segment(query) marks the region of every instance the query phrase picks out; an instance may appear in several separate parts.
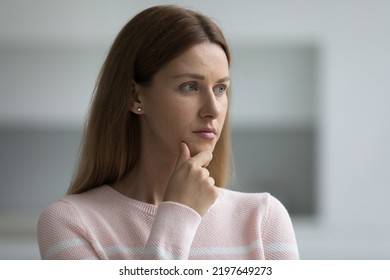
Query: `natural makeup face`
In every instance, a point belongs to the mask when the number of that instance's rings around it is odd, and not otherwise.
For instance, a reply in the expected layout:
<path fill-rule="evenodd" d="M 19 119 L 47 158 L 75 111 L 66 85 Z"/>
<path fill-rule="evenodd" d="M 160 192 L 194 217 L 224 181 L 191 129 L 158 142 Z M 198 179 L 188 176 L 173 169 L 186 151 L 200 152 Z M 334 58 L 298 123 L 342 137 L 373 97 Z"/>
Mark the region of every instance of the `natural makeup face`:
<path fill-rule="evenodd" d="M 194 46 L 171 61 L 156 73 L 152 80 L 152 84 L 146 87 L 136 84 L 136 100 L 132 105 L 131 111 L 140 115 L 142 136 L 142 141 L 148 147 L 174 154 L 178 153 L 180 142 L 185 142 L 189 147 L 191 156 L 205 150 L 212 152 L 219 138 L 225 119 L 228 107 L 227 89 L 230 84 L 228 60 L 225 53 L 219 45 L 211 43 L 203 43 Z M 137 111 L 138 106 L 142 108 L 141 112 Z"/>

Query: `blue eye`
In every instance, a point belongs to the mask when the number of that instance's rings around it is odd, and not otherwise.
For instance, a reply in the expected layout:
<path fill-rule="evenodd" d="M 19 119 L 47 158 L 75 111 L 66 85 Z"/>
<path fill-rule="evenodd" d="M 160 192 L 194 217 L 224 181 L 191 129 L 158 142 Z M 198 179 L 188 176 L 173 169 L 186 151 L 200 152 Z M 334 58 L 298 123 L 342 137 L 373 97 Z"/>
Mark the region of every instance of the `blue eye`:
<path fill-rule="evenodd" d="M 195 84 L 191 83 L 187 84 L 186 84 L 182 86 L 181 85 L 181 89 L 187 92 L 190 92 L 197 91 L 197 88 Z"/>
<path fill-rule="evenodd" d="M 215 87 L 214 86 L 213 90 L 215 94 L 224 94 L 226 92 L 227 88 L 227 87 L 223 85 L 219 85 Z"/>

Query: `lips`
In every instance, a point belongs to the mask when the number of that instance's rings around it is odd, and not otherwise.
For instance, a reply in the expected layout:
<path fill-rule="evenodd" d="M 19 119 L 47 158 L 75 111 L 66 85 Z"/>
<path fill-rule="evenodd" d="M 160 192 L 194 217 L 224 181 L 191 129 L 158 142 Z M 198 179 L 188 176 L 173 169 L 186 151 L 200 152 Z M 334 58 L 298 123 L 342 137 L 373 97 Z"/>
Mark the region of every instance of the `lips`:
<path fill-rule="evenodd" d="M 202 128 L 198 130 L 192 132 L 199 136 L 206 139 L 214 139 L 217 135 L 216 129 L 215 129 L 211 127 L 205 127 L 207 128 Z"/>

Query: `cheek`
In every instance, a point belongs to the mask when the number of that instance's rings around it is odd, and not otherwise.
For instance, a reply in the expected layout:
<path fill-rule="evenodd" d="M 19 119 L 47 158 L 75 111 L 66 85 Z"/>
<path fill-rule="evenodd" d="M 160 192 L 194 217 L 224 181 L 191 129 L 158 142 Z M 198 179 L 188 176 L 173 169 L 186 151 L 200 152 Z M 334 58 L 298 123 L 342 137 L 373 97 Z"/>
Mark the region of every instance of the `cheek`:
<path fill-rule="evenodd" d="M 156 117 L 167 121 L 171 121 L 175 123 L 180 123 L 181 120 L 185 120 L 191 113 L 191 107 L 189 106 L 184 102 L 176 101 L 178 102 L 162 102 L 158 104 L 157 103 L 155 108 L 156 108 L 155 112 L 158 113 Z"/>
<path fill-rule="evenodd" d="M 224 122 L 223 121 L 225 120 L 228 110 L 229 105 L 228 100 L 226 97 L 225 100 L 222 101 L 221 104 L 219 117 L 220 121 Z"/>
<path fill-rule="evenodd" d="M 149 123 L 153 128 L 153 130 L 157 130 L 161 131 L 165 134 L 166 132 L 171 136 L 182 133 L 182 130 L 188 127 L 188 123 L 191 113 L 187 107 L 185 103 L 179 102 L 174 102 L 160 101 L 162 102 L 157 102 L 150 107 L 149 108 L 149 112 L 146 112 L 146 116 L 145 116 Z"/>

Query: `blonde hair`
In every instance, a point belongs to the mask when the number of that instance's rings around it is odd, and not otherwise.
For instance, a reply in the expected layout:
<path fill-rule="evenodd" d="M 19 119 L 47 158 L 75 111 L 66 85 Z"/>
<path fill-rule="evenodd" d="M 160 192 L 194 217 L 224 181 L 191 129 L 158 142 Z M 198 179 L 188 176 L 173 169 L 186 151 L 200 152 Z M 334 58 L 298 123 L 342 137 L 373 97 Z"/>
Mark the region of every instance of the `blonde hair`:
<path fill-rule="evenodd" d="M 167 63 L 194 45 L 206 42 L 218 44 L 225 52 L 230 66 L 231 57 L 228 45 L 221 31 L 213 21 L 200 13 L 175 6 L 156 6 L 142 11 L 126 24 L 115 39 L 102 68 L 97 81 L 87 121 L 85 127 L 79 157 L 71 184 L 68 190 L 68 194 L 81 193 L 98 186 L 117 182 L 136 165 L 139 159 L 140 135 L 140 126 L 138 116 L 129 110 L 133 88 L 133 80 L 142 85 L 147 85 L 151 82 L 153 75 Z M 213 158 L 208 167 L 211 175 L 215 180 L 217 186 L 225 186 L 228 182 L 231 165 L 231 142 L 229 116 L 227 112 L 225 123 L 220 137 L 213 152 Z"/>

